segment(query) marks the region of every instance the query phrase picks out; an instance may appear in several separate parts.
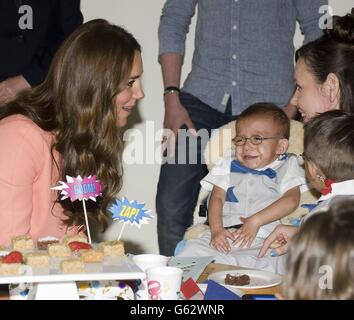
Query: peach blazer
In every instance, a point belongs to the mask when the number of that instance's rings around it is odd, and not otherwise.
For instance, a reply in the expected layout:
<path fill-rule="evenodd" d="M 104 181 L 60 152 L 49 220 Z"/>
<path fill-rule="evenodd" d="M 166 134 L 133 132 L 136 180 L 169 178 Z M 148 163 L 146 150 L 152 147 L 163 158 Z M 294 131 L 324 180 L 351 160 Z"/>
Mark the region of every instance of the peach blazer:
<path fill-rule="evenodd" d="M 51 155 L 50 148 L 53 139 L 51 133 L 44 131 L 29 119 L 21 115 L 12 115 L 0 121 L 0 245 L 5 246 L 9 245 L 13 236 L 28 234 L 32 236 L 35 242 L 39 237 L 52 236 L 60 238 L 66 233 L 67 227 L 63 225 L 61 220 L 64 216 L 62 207 L 58 204 L 53 207 L 58 192 L 49 188 L 58 185 L 58 172 Z M 56 152 L 54 156 L 57 162 L 60 155 Z"/>

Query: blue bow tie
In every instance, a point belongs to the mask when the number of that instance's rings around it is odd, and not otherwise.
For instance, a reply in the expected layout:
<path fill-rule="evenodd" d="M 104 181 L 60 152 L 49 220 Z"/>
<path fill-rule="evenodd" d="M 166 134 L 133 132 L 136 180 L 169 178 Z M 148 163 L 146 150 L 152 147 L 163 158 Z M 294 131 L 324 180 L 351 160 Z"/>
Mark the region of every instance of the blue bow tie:
<path fill-rule="evenodd" d="M 275 178 L 277 175 L 276 171 L 270 168 L 268 168 L 265 170 L 257 170 L 248 168 L 241 165 L 237 160 L 233 160 L 231 163 L 231 172 L 234 173 L 249 173 L 257 175 L 265 175 L 269 177 L 271 179 Z"/>

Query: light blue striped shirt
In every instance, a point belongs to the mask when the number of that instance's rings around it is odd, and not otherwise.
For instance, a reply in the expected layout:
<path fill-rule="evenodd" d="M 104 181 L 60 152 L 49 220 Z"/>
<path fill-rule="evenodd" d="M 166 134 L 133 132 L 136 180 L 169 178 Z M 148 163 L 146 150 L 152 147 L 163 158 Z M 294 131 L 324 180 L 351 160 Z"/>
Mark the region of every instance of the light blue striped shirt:
<path fill-rule="evenodd" d="M 198 6 L 195 38 L 195 47 L 192 63 L 192 69 L 183 86 L 183 90 L 193 95 L 220 112 L 224 112 L 228 96 L 232 97 L 232 112 L 236 116 L 251 104 L 262 101 L 272 102 L 280 106 L 286 104 L 292 93 L 294 86 L 293 74 L 294 70 L 294 50 L 293 39 L 296 27 L 296 20 L 298 20 L 306 42 L 313 40 L 322 34 L 318 21 L 324 13 L 319 13 L 319 8 L 323 5 L 328 4 L 328 0 L 167 0 L 162 12 L 159 28 L 159 55 L 169 52 L 185 54 L 185 42 L 191 20 Z"/>

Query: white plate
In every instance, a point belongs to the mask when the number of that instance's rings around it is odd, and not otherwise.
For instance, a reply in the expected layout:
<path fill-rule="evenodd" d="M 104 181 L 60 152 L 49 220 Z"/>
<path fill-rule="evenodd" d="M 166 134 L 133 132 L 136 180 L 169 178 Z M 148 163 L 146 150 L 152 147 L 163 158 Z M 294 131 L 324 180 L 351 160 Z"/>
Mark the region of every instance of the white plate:
<path fill-rule="evenodd" d="M 228 273 L 234 276 L 238 276 L 246 274 L 250 277 L 250 284 L 243 286 L 230 286 L 234 288 L 249 289 L 256 289 L 272 287 L 281 284 L 281 276 L 277 274 L 269 272 L 258 270 L 250 270 L 244 269 L 246 270 L 232 270 L 216 272 L 209 275 L 208 279 L 216 282 L 220 284 L 225 285 L 225 278 Z"/>
<path fill-rule="evenodd" d="M 244 294 L 244 292 L 240 290 L 233 286 L 227 285 L 221 283 L 221 285 L 222 285 L 226 288 L 234 293 L 240 297 L 242 297 Z M 207 288 L 207 284 L 198 284 L 198 286 L 203 293 L 204 295 L 205 293 Z"/>

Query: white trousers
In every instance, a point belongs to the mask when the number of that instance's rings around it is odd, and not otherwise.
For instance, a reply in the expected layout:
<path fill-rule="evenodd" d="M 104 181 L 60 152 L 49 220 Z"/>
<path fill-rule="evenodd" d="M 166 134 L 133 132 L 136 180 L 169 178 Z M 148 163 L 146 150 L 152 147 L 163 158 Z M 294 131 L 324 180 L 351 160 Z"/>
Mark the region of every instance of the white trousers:
<path fill-rule="evenodd" d="M 185 245 L 178 255 L 179 257 L 214 256 L 215 260 L 214 263 L 219 263 L 233 265 L 237 265 L 237 266 L 273 272 L 283 275 L 285 272 L 285 263 L 286 255 L 275 257 L 270 257 L 270 249 L 263 258 L 258 258 L 259 252 L 263 244 L 264 240 L 263 238 L 255 238 L 252 244 L 249 248 L 243 248 L 233 247 L 230 253 L 223 253 L 215 249 L 210 246 L 211 236 L 210 228 L 202 233 L 195 239 L 187 240 Z M 232 241 L 228 240 L 231 246 Z"/>

